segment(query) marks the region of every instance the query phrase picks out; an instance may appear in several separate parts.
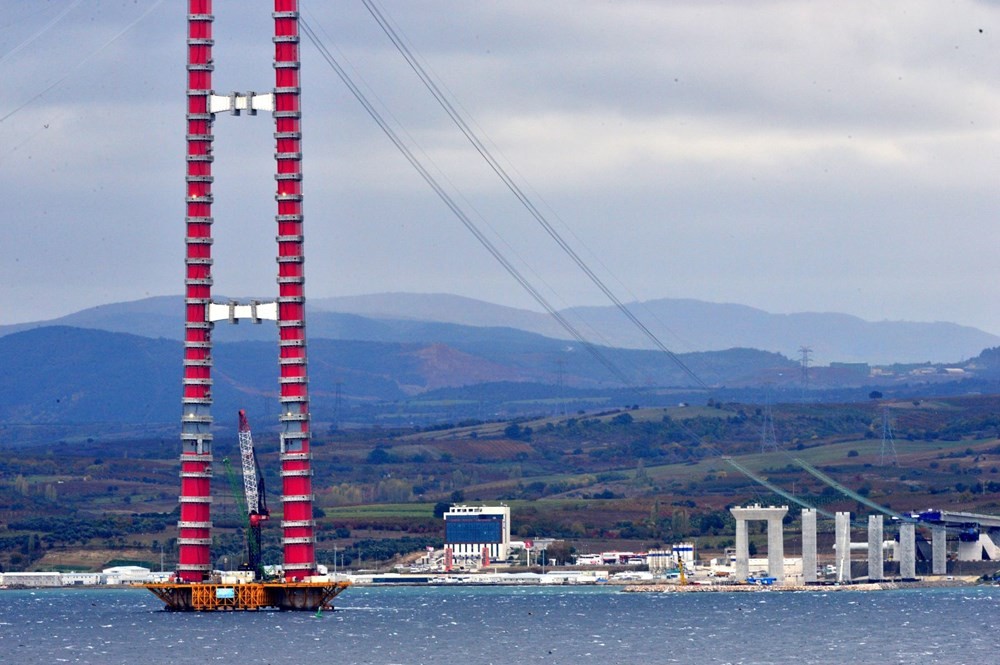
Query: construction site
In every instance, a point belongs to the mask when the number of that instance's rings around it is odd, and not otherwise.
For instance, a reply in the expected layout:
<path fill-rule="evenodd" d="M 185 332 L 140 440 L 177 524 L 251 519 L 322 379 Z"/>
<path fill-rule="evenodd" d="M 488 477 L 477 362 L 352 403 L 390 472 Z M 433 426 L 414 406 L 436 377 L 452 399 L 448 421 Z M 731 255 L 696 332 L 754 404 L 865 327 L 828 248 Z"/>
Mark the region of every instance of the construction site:
<path fill-rule="evenodd" d="M 211 0 L 189 0 L 187 16 L 186 249 L 185 309 L 180 515 L 177 540 L 179 551 L 175 581 L 144 585 L 172 610 L 254 610 L 266 608 L 320 611 L 350 584 L 320 574 L 315 558 L 309 407 L 306 357 L 300 111 L 299 13 L 297 0 L 274 0 L 274 91 L 217 94 L 213 88 L 213 17 Z M 211 552 L 213 522 L 211 518 L 213 468 L 212 441 L 212 331 L 217 322 L 236 324 L 243 320 L 256 325 L 266 320 L 276 322 L 279 354 L 281 518 L 283 562 L 278 571 L 268 576 L 261 564 L 261 530 L 271 517 L 246 412 L 240 410 L 238 426 L 242 477 L 242 489 L 227 459 L 224 464 L 245 525 L 247 552 L 240 572 L 213 574 Z M 259 112 L 269 112 L 274 117 L 277 245 L 277 296 L 272 302 L 212 302 L 213 125 L 218 114 L 255 116 Z"/>

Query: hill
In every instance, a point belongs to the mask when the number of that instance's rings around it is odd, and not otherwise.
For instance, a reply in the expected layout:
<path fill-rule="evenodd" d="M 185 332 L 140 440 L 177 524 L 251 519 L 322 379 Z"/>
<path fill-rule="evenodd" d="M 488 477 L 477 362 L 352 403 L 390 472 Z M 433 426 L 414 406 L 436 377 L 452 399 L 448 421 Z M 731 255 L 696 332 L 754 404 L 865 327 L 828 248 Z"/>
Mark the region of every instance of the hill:
<path fill-rule="evenodd" d="M 944 322 L 866 321 L 854 316 L 835 313 L 808 313 L 774 314 L 743 305 L 666 298 L 625 304 L 628 308 L 670 348 L 685 351 L 707 351 L 734 348 L 752 348 L 795 356 L 802 345 L 812 348 L 814 361 L 825 364 L 833 361 L 878 364 L 917 362 L 956 362 L 978 354 L 984 348 L 1000 345 L 1000 337 L 971 327 Z M 562 339 L 569 336 L 549 315 L 443 294 L 389 293 L 313 300 L 315 308 L 384 319 L 426 320 L 477 326 L 506 326 Z M 567 308 L 560 313 L 583 330 L 597 330 L 606 345 L 623 348 L 654 349 L 654 345 L 613 306 Z"/>
<path fill-rule="evenodd" d="M 778 446 L 761 451 L 761 411 L 748 404 L 715 402 L 711 406 L 613 409 L 565 416 L 424 428 L 374 429 L 317 433 L 312 448 L 319 558 L 329 562 L 335 550 L 369 562 L 441 542 L 441 523 L 433 514 L 434 505 L 450 501 L 503 501 L 512 507 L 513 531 L 520 537 L 549 536 L 567 540 L 581 549 L 643 549 L 696 537 L 700 553 L 717 552 L 732 544 L 733 526 L 727 507 L 737 503 L 781 501 L 727 463 L 729 457 L 804 501 L 827 510 L 868 511 L 824 484 L 793 462 L 801 458 L 879 504 L 904 512 L 932 508 L 996 513 L 1000 489 L 998 400 L 996 396 L 835 404 L 775 404 L 772 412 Z M 0 568 L 99 567 L 114 559 L 136 559 L 158 564 L 161 550 L 170 568 L 175 552 L 178 469 L 176 438 L 137 437 L 119 440 L 50 441 L 12 451 L 7 440 L 0 441 L 0 502 L 5 508 L 0 526 Z M 216 475 L 213 485 L 214 556 L 238 555 L 242 547 L 234 502 L 223 481 L 221 458 L 237 452 L 234 421 L 215 442 Z M 254 430 L 267 487 L 280 487 L 277 435 Z M 280 558 L 279 508 L 264 535 L 266 560 Z M 897 436 L 888 451 L 881 440 L 882 413 L 887 411 Z"/>
<path fill-rule="evenodd" d="M 471 386 L 484 384 L 545 385 L 545 397 L 606 399 L 608 391 L 625 387 L 595 358 L 562 342 L 518 331 L 454 327 L 447 336 L 453 343 L 385 342 L 314 339 L 310 342 L 310 389 L 314 416 L 334 421 L 339 401 L 358 410 L 357 418 L 378 418 L 376 404 L 391 403 L 383 410 L 400 413 L 397 405 L 418 395 L 445 388 L 464 389 L 467 401 L 477 399 Z M 0 337 L 0 356 L 9 360 L 0 378 L 0 422 L 27 424 L 78 423 L 169 423 L 179 411 L 183 349 L 180 341 L 80 328 L 56 326 L 26 330 Z M 276 411 L 278 342 L 220 342 L 214 347 L 214 396 L 216 413 L 234 412 L 249 405 L 266 414 Z M 781 356 L 750 350 L 735 350 L 714 354 L 696 354 L 686 359 L 705 379 L 714 382 L 795 365 Z M 602 350 L 638 386 L 655 379 L 657 385 L 682 385 L 687 379 L 670 359 L 657 352 L 606 349 Z M 424 422 L 429 417 L 407 408 L 408 416 Z"/>
<path fill-rule="evenodd" d="M 869 322 L 852 316 L 830 313 L 773 314 L 741 305 L 710 303 L 686 299 L 661 299 L 627 305 L 671 350 L 695 353 L 748 347 L 795 358 L 803 345 L 812 349 L 813 363 L 848 362 L 875 364 L 932 362 L 954 364 L 978 354 L 984 348 L 1000 346 L 1000 337 L 974 328 L 943 322 Z M 485 341 L 498 331 L 515 331 L 562 341 L 570 337 L 551 317 L 540 313 L 444 294 L 396 294 L 310 299 L 308 319 L 310 337 L 377 342 L 413 342 L 454 344 L 460 341 Z M 152 338 L 181 339 L 183 307 L 180 296 L 165 296 L 92 308 L 50 321 L 0 327 L 0 336 L 43 326 L 62 325 L 128 333 Z M 654 347 L 615 307 L 569 307 L 561 315 L 603 346 L 646 351 Z M 274 336 L 270 325 L 217 326 L 215 334 L 216 341 L 270 341 Z M 506 338 L 493 338 L 496 344 L 508 343 Z M 215 297 L 218 302 L 229 300 L 224 296 Z"/>

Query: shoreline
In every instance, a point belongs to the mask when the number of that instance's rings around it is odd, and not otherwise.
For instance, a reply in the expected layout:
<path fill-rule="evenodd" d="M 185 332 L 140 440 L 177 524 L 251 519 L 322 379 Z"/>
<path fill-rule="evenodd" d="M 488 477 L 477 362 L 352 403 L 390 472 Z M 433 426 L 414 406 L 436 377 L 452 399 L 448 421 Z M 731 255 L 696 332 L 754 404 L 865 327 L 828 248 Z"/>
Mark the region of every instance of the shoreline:
<path fill-rule="evenodd" d="M 987 586 L 979 577 L 953 577 L 949 579 L 920 578 L 911 580 L 885 580 L 877 582 L 858 582 L 843 584 L 797 584 L 775 585 L 743 584 L 689 584 L 685 585 L 657 583 L 649 584 L 628 584 L 621 591 L 632 593 L 667 593 L 678 592 L 682 593 L 701 592 L 808 592 L 879 591 L 909 589 L 958 588 L 964 587 Z"/>
<path fill-rule="evenodd" d="M 872 591 L 895 590 L 905 587 L 895 582 L 867 583 L 836 585 L 767 585 L 749 584 L 707 585 L 691 584 L 685 585 L 673 584 L 629 585 L 623 588 L 621 592 L 638 593 L 689 593 L 708 592 L 725 593 L 734 592 L 738 593 L 753 592 L 787 592 Z"/>

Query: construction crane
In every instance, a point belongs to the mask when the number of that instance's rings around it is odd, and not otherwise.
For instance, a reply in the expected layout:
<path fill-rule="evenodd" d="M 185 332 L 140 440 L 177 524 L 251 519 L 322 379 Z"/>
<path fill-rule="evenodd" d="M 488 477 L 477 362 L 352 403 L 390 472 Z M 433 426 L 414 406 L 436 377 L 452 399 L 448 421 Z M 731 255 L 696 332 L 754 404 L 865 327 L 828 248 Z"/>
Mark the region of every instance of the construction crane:
<path fill-rule="evenodd" d="M 254 572 L 257 580 L 264 579 L 264 574 L 261 556 L 262 546 L 261 524 L 269 518 L 269 511 L 266 504 L 264 480 L 255 453 L 250 427 L 244 410 L 239 410 L 239 443 L 243 481 L 242 493 L 228 458 L 223 460 L 238 507 L 244 522 L 247 548 L 247 557 L 243 568 Z"/>

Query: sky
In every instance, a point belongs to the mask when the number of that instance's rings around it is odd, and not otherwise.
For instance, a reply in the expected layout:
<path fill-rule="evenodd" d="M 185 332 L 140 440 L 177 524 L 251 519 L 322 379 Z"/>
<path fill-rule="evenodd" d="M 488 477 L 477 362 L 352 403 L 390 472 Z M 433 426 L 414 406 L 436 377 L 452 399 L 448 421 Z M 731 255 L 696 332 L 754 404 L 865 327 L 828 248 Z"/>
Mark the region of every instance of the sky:
<path fill-rule="evenodd" d="M 558 0 L 376 0 L 442 89 L 546 217 L 622 301 L 680 298 L 745 304 L 775 313 L 842 312 L 870 320 L 951 321 L 1000 334 L 1000 2 L 924 0 L 819 2 L 746 0 L 636 1 Z M 52 0 L 8 3 L 0 21 L 0 324 L 49 319 L 101 304 L 184 292 L 185 4 L 177 0 Z M 466 230 L 396 150 L 304 36 L 302 78 L 307 295 L 311 298 L 384 292 L 451 293 L 515 307 L 541 309 Z M 302 14 L 375 105 L 470 217 L 556 307 L 610 304 L 519 204 L 437 105 L 359 0 L 301 0 Z M 214 293 L 264 297 L 275 294 L 273 122 L 268 116 L 216 117 Z M 215 0 L 215 88 L 220 94 L 273 87 L 270 3 L 263 0 Z"/>

